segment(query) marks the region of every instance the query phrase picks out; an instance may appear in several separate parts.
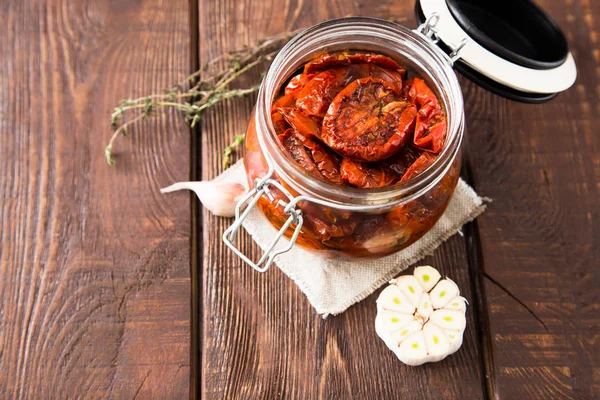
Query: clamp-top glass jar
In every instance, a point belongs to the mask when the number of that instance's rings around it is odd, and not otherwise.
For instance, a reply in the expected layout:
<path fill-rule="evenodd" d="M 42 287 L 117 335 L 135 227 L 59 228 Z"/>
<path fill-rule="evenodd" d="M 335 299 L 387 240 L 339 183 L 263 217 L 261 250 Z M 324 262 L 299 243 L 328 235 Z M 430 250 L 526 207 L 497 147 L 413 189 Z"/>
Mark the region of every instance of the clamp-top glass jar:
<path fill-rule="evenodd" d="M 247 132 L 246 141 L 245 166 L 251 192 L 239 203 L 235 223 L 222 235 L 226 244 L 255 269 L 262 271 L 267 269 L 276 255 L 288 250 L 295 244 L 329 256 L 362 257 L 380 257 L 400 250 L 415 242 L 431 229 L 446 209 L 458 181 L 460 165 L 460 149 L 464 128 L 464 114 L 462 93 L 452 66 L 452 59 L 435 46 L 425 32 L 413 31 L 387 21 L 368 18 L 346 18 L 325 22 L 308 29 L 290 41 L 275 58 L 260 88 L 256 107 Z M 415 177 L 388 187 L 367 189 L 335 185 L 307 174 L 283 148 L 276 135 L 271 117 L 271 107 L 287 80 L 310 59 L 324 51 L 330 53 L 345 51 L 377 53 L 390 57 L 423 79 L 436 95 L 446 114 L 447 129 L 444 147 L 431 166 Z M 233 245 L 233 239 L 243 220 L 255 205 L 280 232 L 259 262 L 252 262 Z M 278 250 L 277 243 L 282 235 L 289 239 L 289 243 Z"/>

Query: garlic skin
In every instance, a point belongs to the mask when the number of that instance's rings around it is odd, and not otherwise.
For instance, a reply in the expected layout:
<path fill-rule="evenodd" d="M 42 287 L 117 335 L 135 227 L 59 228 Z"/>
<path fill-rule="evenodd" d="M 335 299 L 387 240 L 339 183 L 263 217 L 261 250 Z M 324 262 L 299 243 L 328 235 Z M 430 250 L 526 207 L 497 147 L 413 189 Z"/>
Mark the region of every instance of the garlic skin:
<path fill-rule="evenodd" d="M 245 170 L 240 161 L 211 181 L 183 182 L 176 183 L 160 190 L 163 194 L 185 189 L 194 191 L 201 202 L 211 213 L 217 216 L 228 217 L 233 217 L 235 214 L 235 209 L 239 201 L 248 191 Z"/>
<path fill-rule="evenodd" d="M 403 363 L 412 366 L 417 366 L 429 362 L 438 362 L 458 350 L 462 344 L 466 321 L 465 315 L 467 302 L 461 295 L 458 287 L 451 279 L 441 279 L 440 273 L 431 266 L 415 267 L 413 275 L 405 275 L 390 281 L 390 285 L 383 290 L 377 300 L 377 316 L 375 322 L 376 332 Z"/>

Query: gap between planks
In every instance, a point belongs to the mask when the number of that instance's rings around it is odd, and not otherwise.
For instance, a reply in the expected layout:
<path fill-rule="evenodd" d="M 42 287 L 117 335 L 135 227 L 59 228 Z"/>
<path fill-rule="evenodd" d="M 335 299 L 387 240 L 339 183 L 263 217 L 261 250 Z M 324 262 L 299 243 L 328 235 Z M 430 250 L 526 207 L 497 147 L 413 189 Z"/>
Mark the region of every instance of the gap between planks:
<path fill-rule="evenodd" d="M 483 280 L 483 255 L 480 241 L 479 230 L 476 219 L 464 226 L 463 231 L 465 239 L 465 250 L 467 258 L 472 295 L 474 302 L 472 306 L 475 324 L 476 334 L 480 348 L 480 358 L 482 370 L 482 383 L 486 398 L 495 400 L 499 399 L 499 394 L 497 391 L 496 376 L 494 368 L 493 354 L 493 350 L 489 317 L 488 307 L 486 299 L 485 286 Z M 461 171 L 462 178 L 472 187 L 476 189 L 473 181 L 470 162 L 467 151 L 465 151 L 464 159 Z"/>
<path fill-rule="evenodd" d="M 200 399 L 202 391 L 202 381 L 200 377 L 202 373 L 202 345 L 201 341 L 202 323 L 202 281 L 200 272 L 202 267 L 203 251 L 202 244 L 202 212 L 200 203 L 194 193 L 190 191 L 190 205 L 192 222 L 190 239 L 191 243 L 190 271 L 191 283 L 191 300 L 190 333 L 191 337 L 190 350 L 190 373 L 189 398 L 193 400 Z M 190 64 L 190 74 L 200 69 L 200 45 L 199 38 L 200 34 L 199 21 L 199 7 L 198 0 L 189 0 Z M 191 138 L 190 155 L 190 179 L 194 181 L 201 180 L 202 174 L 202 164 L 200 159 L 202 153 L 201 142 L 201 123 L 193 128 L 189 128 Z"/>

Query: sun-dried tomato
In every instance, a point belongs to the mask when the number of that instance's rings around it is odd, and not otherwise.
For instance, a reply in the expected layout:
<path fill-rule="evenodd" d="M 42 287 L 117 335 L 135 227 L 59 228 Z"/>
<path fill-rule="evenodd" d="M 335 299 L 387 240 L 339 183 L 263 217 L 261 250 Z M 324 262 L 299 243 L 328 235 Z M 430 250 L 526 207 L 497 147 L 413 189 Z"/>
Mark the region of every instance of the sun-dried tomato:
<path fill-rule="evenodd" d="M 308 116 L 311 116 L 323 118 L 324 117 L 331 102 L 334 98 L 346 85 L 346 78 L 347 68 L 343 67 L 339 68 L 333 68 L 322 72 L 315 75 L 299 92 L 296 103 L 296 107 Z"/>
<path fill-rule="evenodd" d="M 442 110 L 434 110 L 428 118 L 417 117 L 417 121 L 415 129 L 413 142 L 420 148 L 435 154 L 439 153 L 443 149 L 447 128 L 446 117 Z"/>
<path fill-rule="evenodd" d="M 408 99 L 415 103 L 418 108 L 418 113 L 414 131 L 414 137 L 413 142 L 421 149 L 434 153 L 439 153 L 443 148 L 446 132 L 446 119 L 445 114 L 441 108 L 437 98 L 423 80 L 419 78 L 415 78 L 412 82 L 407 94 Z"/>
<path fill-rule="evenodd" d="M 295 97 L 291 95 L 284 95 L 279 98 L 272 106 L 271 120 L 276 134 L 279 135 L 283 134 L 290 126 L 285 120 L 282 113 L 278 111 L 280 107 L 287 107 L 292 106 L 295 102 Z"/>
<path fill-rule="evenodd" d="M 337 184 L 344 183 L 340 177 L 340 169 L 341 157 L 329 149 L 319 141 L 296 130 L 290 128 L 283 134 L 279 136 L 280 140 L 293 159 L 312 175 L 322 177 L 331 182 Z"/>
<path fill-rule="evenodd" d="M 401 183 L 416 176 L 424 171 L 430 166 L 431 166 L 437 157 L 427 152 L 423 152 L 417 159 L 408 169 L 401 179 Z"/>
<path fill-rule="evenodd" d="M 458 168 L 453 167 L 446 174 L 438 184 L 415 200 L 407 203 L 395 208 L 388 214 L 387 219 L 391 226 L 402 227 L 410 235 L 417 237 L 421 235 L 432 226 L 445 208 L 450 200 L 458 179 Z M 405 175 L 402 180 L 410 179 L 423 171 L 434 162 L 437 156 L 424 152 Z"/>
<path fill-rule="evenodd" d="M 353 64 L 347 66 L 332 68 L 321 72 L 313 76 L 298 93 L 297 98 L 296 105 L 300 111 L 309 116 L 316 118 L 323 118 L 325 115 L 332 101 L 340 91 L 350 83 L 358 79 L 369 77 L 378 78 L 386 81 L 398 86 L 402 85 L 403 73 L 393 70 L 385 69 L 374 64 Z M 308 74 L 302 74 L 298 76 L 303 76 Z"/>
<path fill-rule="evenodd" d="M 414 162 L 418 159 L 422 152 L 422 151 L 412 146 L 407 144 L 400 149 L 397 153 L 390 157 L 384 160 L 380 161 L 380 165 L 391 170 L 396 173 L 400 177 L 402 177 Z"/>
<path fill-rule="evenodd" d="M 365 188 L 375 188 L 389 186 L 397 181 L 399 176 L 391 170 L 376 164 L 359 162 L 344 158 L 341 164 L 341 179 L 356 187 Z"/>
<path fill-rule="evenodd" d="M 353 64 L 347 67 L 346 77 L 348 78 L 345 80 L 349 83 L 357 79 L 368 77 L 378 78 L 384 80 L 400 87 L 402 85 L 404 73 L 393 70 L 386 69 L 374 64 Z"/>
<path fill-rule="evenodd" d="M 304 73 L 312 73 L 336 67 L 352 64 L 363 64 L 365 63 L 374 64 L 389 70 L 394 70 L 404 75 L 406 70 L 394 60 L 386 56 L 378 54 L 367 54 L 363 53 L 349 54 L 342 54 L 344 53 L 335 54 L 323 53 L 316 58 L 305 65 Z"/>
<path fill-rule="evenodd" d="M 273 104 L 272 107 L 272 111 L 274 111 L 280 108 L 287 107 L 291 107 L 295 104 L 296 100 L 295 96 L 289 94 L 285 94 L 277 99 Z"/>
<path fill-rule="evenodd" d="M 321 132 L 321 138 L 330 147 L 340 154 L 353 159 L 363 161 L 377 161 L 389 157 L 410 139 L 414 126 L 416 114 L 416 107 L 400 97 L 398 88 L 390 83 L 377 78 L 363 78 L 354 81 L 338 94 L 333 101 L 323 121 L 323 128 Z"/>
<path fill-rule="evenodd" d="M 286 87 L 284 91 L 285 95 L 289 95 L 295 97 L 297 97 L 299 93 L 306 85 L 315 75 L 313 74 L 308 74 L 302 73 L 297 75 L 290 80 Z"/>
<path fill-rule="evenodd" d="M 379 233 L 379 232 L 384 231 L 389 224 L 386 217 L 383 215 L 364 215 L 362 217 L 352 233 L 353 234 L 342 237 L 333 237 L 329 240 L 329 244 L 346 248 L 355 248 L 360 251 L 359 249 L 364 249 L 365 242 L 371 239 Z"/>
<path fill-rule="evenodd" d="M 309 62 L 305 64 L 304 69 L 304 73 L 310 74 L 311 73 L 316 73 L 325 70 L 350 64 L 350 60 L 345 56 L 347 55 L 341 53 L 337 54 L 322 53 L 318 56 Z"/>
<path fill-rule="evenodd" d="M 304 217 L 304 223 L 320 240 L 324 242 L 336 237 L 343 237 L 351 235 L 355 229 L 358 223 L 357 219 L 348 212 L 335 210 L 313 203 L 305 203 L 300 206 Z"/>
<path fill-rule="evenodd" d="M 341 161 L 341 157 L 330 150 L 320 142 L 309 139 L 305 142 L 305 146 L 311 150 L 311 154 L 319 172 L 325 178 L 331 182 L 337 184 L 342 184 L 340 167 Z"/>
<path fill-rule="evenodd" d="M 379 54 L 374 54 L 356 53 L 346 55 L 350 62 L 354 64 L 365 63 L 377 65 L 385 69 L 397 71 L 404 75 L 406 71 L 405 68 L 400 65 L 394 60 L 389 57 Z"/>
<path fill-rule="evenodd" d="M 421 78 L 414 78 L 406 96 L 417 105 L 420 114 L 424 116 L 428 116 L 433 110 L 440 109 L 440 106 L 436 96 Z"/>
<path fill-rule="evenodd" d="M 300 165 L 309 173 L 318 177 L 321 176 L 314 161 L 297 133 L 296 134 L 292 128 L 288 128 L 282 135 L 279 135 L 279 138 L 284 147 L 296 162 Z"/>
<path fill-rule="evenodd" d="M 295 131 L 307 137 L 311 137 L 320 138 L 320 129 L 316 122 L 312 119 L 301 112 L 294 108 L 288 107 L 285 107 L 277 109 L 285 119 L 289 125 L 293 127 Z"/>

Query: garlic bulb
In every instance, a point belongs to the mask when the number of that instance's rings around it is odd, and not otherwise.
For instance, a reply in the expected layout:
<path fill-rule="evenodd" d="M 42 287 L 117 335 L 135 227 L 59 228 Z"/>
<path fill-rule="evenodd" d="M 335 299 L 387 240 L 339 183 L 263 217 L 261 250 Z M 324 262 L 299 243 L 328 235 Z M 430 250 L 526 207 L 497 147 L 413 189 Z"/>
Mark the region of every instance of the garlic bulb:
<path fill-rule="evenodd" d="M 377 301 L 376 332 L 401 361 L 408 365 L 415 366 L 428 362 L 440 361 L 460 348 L 466 324 L 465 314 L 467 301 L 460 294 L 458 286 L 450 279 L 441 279 L 440 273 L 431 266 L 415 267 L 413 275 L 401 276 L 390 281 L 390 285 L 382 291 Z"/>
<path fill-rule="evenodd" d="M 238 202 L 248 191 L 244 166 L 243 166 L 240 161 L 211 181 L 183 182 L 179 182 L 165 188 L 161 189 L 161 193 L 168 193 L 179 190 L 186 189 L 194 191 L 203 205 L 213 214 L 217 216 L 230 217 L 235 216 L 235 209 Z"/>

